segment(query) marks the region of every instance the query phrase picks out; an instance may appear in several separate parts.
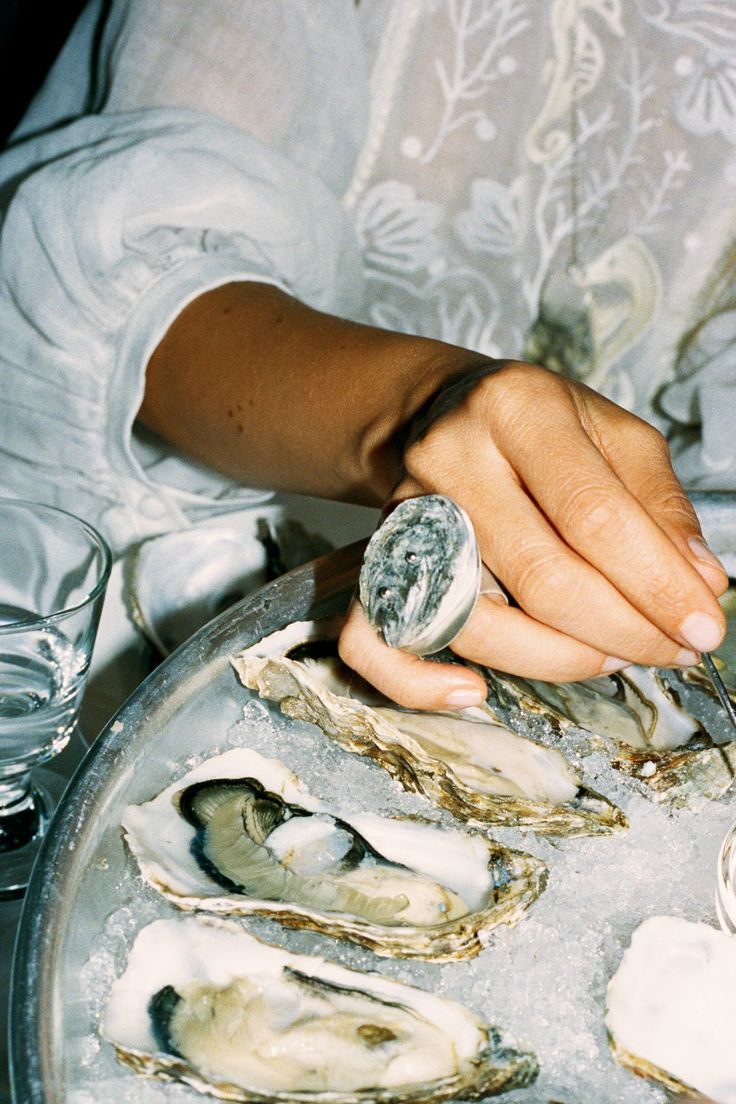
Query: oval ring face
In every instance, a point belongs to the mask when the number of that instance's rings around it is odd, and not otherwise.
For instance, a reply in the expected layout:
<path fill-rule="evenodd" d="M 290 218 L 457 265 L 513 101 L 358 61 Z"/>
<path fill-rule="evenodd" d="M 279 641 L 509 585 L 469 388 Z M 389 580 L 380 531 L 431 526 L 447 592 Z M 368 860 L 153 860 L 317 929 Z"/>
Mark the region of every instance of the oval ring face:
<path fill-rule="evenodd" d="M 481 565 L 479 551 L 470 519 L 463 509 L 446 496 L 429 495 L 403 501 L 375 532 L 367 547 L 360 575 L 360 599 L 371 624 L 389 645 L 422 655 L 434 653 L 447 646 L 461 630 L 473 611 L 480 588 Z"/>

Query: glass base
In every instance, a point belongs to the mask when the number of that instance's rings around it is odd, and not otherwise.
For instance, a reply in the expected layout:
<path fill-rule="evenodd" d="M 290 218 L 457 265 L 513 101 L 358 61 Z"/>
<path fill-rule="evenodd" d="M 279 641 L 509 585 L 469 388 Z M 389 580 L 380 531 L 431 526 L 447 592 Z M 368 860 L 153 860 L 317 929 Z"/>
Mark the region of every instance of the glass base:
<path fill-rule="evenodd" d="M 0 852 L 0 900 L 22 896 L 28 885 L 36 856 L 52 815 L 68 783 L 69 779 L 48 768 L 35 768 L 31 774 L 31 787 L 35 803 L 27 809 L 8 818 L 8 824 L 5 833 L 5 845 Z"/>

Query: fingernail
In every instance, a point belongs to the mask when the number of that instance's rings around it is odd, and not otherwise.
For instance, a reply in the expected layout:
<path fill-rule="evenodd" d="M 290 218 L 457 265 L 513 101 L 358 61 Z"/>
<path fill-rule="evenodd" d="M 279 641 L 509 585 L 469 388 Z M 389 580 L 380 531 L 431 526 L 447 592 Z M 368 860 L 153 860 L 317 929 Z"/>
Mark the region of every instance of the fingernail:
<path fill-rule="evenodd" d="M 614 656 L 607 656 L 601 668 L 601 674 L 608 674 L 622 669 L 631 665 L 630 662 Z"/>
<path fill-rule="evenodd" d="M 673 663 L 677 666 L 688 667 L 695 666 L 699 663 L 700 659 L 699 655 L 691 650 L 681 649 L 675 657 Z"/>
<path fill-rule="evenodd" d="M 679 635 L 693 648 L 699 652 L 710 651 L 720 643 L 724 634 L 721 624 L 713 617 L 704 613 L 696 612 L 687 616 L 679 626 Z"/>
<path fill-rule="evenodd" d="M 458 688 L 447 693 L 445 699 L 446 705 L 451 708 L 466 708 L 474 706 L 478 706 L 484 703 L 486 696 L 485 692 L 481 689 L 467 687 L 465 688 Z"/>
<path fill-rule="evenodd" d="M 689 547 L 698 560 L 715 567 L 727 575 L 726 569 L 718 558 L 701 538 L 690 538 L 688 542 Z"/>

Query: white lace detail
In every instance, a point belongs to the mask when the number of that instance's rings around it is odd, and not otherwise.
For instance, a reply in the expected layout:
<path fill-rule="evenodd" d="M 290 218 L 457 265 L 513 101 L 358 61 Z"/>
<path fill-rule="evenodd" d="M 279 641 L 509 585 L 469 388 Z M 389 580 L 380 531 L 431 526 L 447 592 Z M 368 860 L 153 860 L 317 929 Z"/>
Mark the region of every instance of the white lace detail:
<path fill-rule="evenodd" d="M 395 0 L 390 19 L 388 20 L 370 80 L 371 106 L 367 134 L 357 160 L 353 175 L 342 199 L 345 210 L 352 210 L 365 186 L 371 173 L 382 142 L 386 125 L 402 75 L 402 68 L 411 44 L 411 37 L 422 9 L 422 0 Z"/>
<path fill-rule="evenodd" d="M 493 83 L 515 71 L 517 64 L 513 56 L 501 53 L 513 40 L 530 26 L 526 0 L 490 0 L 480 5 L 474 0 L 448 0 L 448 16 L 453 45 L 452 62 L 445 63 L 441 58 L 437 58 L 436 73 L 443 97 L 443 108 L 434 136 L 425 149 L 420 142 L 413 146 L 412 154 L 425 165 L 434 160 L 449 135 L 473 123 L 472 132 L 479 141 L 491 141 L 497 132 L 496 126 L 487 110 L 477 105 Z"/>
<path fill-rule="evenodd" d="M 605 66 L 605 48 L 585 17 L 586 12 L 596 13 L 607 25 L 609 30 L 620 37 L 623 35 L 620 0 L 554 0 L 550 17 L 550 25 L 555 51 L 554 59 L 547 64 L 543 77 L 550 89 L 542 110 L 527 135 L 525 148 L 529 159 L 535 163 L 543 163 L 561 156 L 572 142 L 570 109 L 584 100 L 597 87 Z"/>
<path fill-rule="evenodd" d="M 675 116 L 684 129 L 700 137 L 705 137 L 712 134 L 719 134 L 732 144 L 736 145 L 736 63 L 709 50 L 700 63 L 694 66 L 694 71 L 675 98 L 674 107 Z"/>
<path fill-rule="evenodd" d="M 410 32 L 400 40 L 388 28 L 373 79 L 380 85 L 371 134 L 349 193 L 369 286 L 365 320 L 507 357 L 526 355 L 545 304 L 559 314 L 545 322 L 554 343 L 554 326 L 583 325 L 578 352 L 562 366 L 630 408 L 656 421 L 655 394 L 674 377 L 678 343 L 695 321 L 714 261 L 711 245 L 718 214 L 731 205 L 736 176 L 736 2 L 720 0 L 424 0 L 420 14 L 412 3 Z M 712 441 L 724 412 L 692 398 L 706 373 L 681 382 Z M 697 463 L 712 465 L 713 455 L 706 450 Z M 408 6 L 400 15 L 406 31 Z"/>
<path fill-rule="evenodd" d="M 416 272 L 430 264 L 437 251 L 436 230 L 442 220 L 442 210 L 438 205 L 418 199 L 414 188 L 400 181 L 386 181 L 368 190 L 359 205 L 355 215 L 356 230 L 368 270 L 381 269 L 402 273 Z"/>

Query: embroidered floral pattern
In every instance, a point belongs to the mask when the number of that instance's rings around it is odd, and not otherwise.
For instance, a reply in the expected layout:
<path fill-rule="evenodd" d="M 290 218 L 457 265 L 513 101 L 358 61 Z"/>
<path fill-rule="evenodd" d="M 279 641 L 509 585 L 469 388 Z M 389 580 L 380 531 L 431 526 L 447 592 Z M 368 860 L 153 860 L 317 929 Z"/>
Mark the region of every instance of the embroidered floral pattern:
<path fill-rule="evenodd" d="M 491 141 L 496 133 L 496 127 L 485 107 L 480 105 L 490 86 L 504 76 L 516 72 L 517 64 L 513 56 L 504 52 L 507 46 L 530 25 L 527 0 L 447 0 L 448 39 L 452 46 L 450 58 L 438 55 L 435 68 L 443 99 L 443 107 L 434 135 L 425 147 L 418 137 L 412 135 L 404 149 L 405 156 L 416 157 L 425 165 L 433 160 L 450 134 L 471 124 L 476 138 L 482 141 Z"/>
<path fill-rule="evenodd" d="M 694 73 L 674 99 L 674 114 L 681 126 L 693 134 L 703 137 L 713 134 L 719 134 L 732 144 L 736 144 L 736 61 L 718 55 L 713 51 L 708 51 L 701 62 L 696 65 Z"/>
<path fill-rule="evenodd" d="M 471 206 L 469 210 L 463 211 L 456 217 L 455 224 L 458 236 L 471 251 L 486 252 L 496 256 L 514 254 L 518 251 L 522 243 L 524 231 L 523 202 L 526 189 L 526 178 L 520 175 L 508 188 L 493 180 L 474 180 L 471 185 Z"/>
<path fill-rule="evenodd" d="M 436 204 L 418 199 L 414 188 L 398 181 L 387 181 L 370 189 L 358 205 L 355 214 L 356 228 L 368 268 L 383 268 L 400 273 L 417 272 L 426 267 L 437 250 L 436 230 L 442 218 L 441 208 Z"/>
<path fill-rule="evenodd" d="M 500 350 L 493 338 L 499 314 L 498 297 L 491 285 L 477 273 L 470 269 L 453 271 L 429 280 L 419 289 L 407 283 L 382 284 L 377 290 L 377 297 L 371 312 L 371 321 L 376 325 L 422 336 L 440 337 L 447 342 L 476 350 L 490 356 L 500 356 Z"/>
<path fill-rule="evenodd" d="M 707 275 L 697 268 L 716 213 L 733 202 L 736 131 L 736 1 L 725 0 L 424 0 L 393 103 L 383 103 L 381 148 L 357 204 L 357 227 L 365 252 L 369 291 L 366 314 L 373 322 L 510 357 L 565 341 L 566 318 L 578 316 L 552 288 L 576 289 L 581 325 L 590 342 L 577 358 L 558 357 L 558 365 L 647 416 L 652 416 L 652 395 L 673 372 L 678 337 L 697 314 L 697 290 Z M 396 11 L 403 0 L 382 0 Z M 564 317 L 548 317 L 558 306 Z"/>
<path fill-rule="evenodd" d="M 736 7 L 731 0 L 636 0 L 645 20 L 663 34 L 689 41 L 707 49 L 711 48 L 731 52 L 736 46 Z"/>
<path fill-rule="evenodd" d="M 620 0 L 554 0 L 549 21 L 556 55 L 545 67 L 545 76 L 549 78 L 550 88 L 542 109 L 526 137 L 526 154 L 532 162 L 543 163 L 562 155 L 573 141 L 570 110 L 595 90 L 605 67 L 605 50 L 602 42 L 587 19 L 591 12 L 600 17 L 612 32 L 619 36 L 623 35 Z"/>

